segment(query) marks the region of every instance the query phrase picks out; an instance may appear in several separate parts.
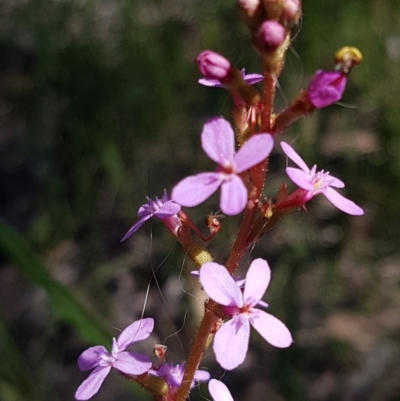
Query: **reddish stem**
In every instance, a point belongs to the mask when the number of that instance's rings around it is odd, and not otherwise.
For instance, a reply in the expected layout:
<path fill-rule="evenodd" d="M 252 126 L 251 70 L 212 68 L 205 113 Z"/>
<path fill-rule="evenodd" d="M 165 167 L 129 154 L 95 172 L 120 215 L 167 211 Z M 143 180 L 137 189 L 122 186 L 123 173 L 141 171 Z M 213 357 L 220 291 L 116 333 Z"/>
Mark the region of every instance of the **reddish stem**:
<path fill-rule="evenodd" d="M 266 171 L 266 162 L 261 162 L 252 168 L 250 172 L 252 180 L 253 189 L 250 193 L 249 199 L 238 234 L 227 262 L 226 267 L 230 274 L 233 274 L 250 243 L 248 241 L 255 218 L 259 200 L 263 187 Z M 176 394 L 176 401 L 186 401 L 189 395 L 191 383 L 202 358 L 210 334 L 213 329 L 218 318 L 215 312 L 217 305 L 213 300 L 207 300 L 205 307 L 205 314 L 193 341 L 187 360 L 184 374 L 181 385 Z M 265 69 L 264 73 L 263 106 L 261 114 L 261 132 L 270 132 L 272 124 L 272 112 L 275 89 L 275 85 L 274 78 L 270 72 Z"/>

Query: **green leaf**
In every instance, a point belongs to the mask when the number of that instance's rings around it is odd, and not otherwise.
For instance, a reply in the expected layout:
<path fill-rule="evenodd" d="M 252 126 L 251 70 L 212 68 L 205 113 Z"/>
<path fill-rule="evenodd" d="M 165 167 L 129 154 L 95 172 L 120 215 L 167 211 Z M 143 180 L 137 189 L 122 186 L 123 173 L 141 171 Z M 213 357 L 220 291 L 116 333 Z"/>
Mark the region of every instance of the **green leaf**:
<path fill-rule="evenodd" d="M 0 316 L 0 360 L 3 361 L 0 365 L 0 399 L 11 401 L 20 401 L 24 400 L 29 401 L 34 401 L 39 400 L 39 396 L 35 387 L 35 383 L 28 369 L 9 332 L 3 319 Z"/>
<path fill-rule="evenodd" d="M 77 296 L 70 290 L 51 277 L 49 273 L 35 254 L 27 241 L 19 234 L 2 221 L 0 219 L 0 248 L 8 258 L 28 279 L 31 283 L 44 289 L 57 315 L 63 320 L 74 326 L 84 339 L 90 344 L 109 344 L 111 335 L 109 334 L 97 313 L 91 310 L 78 300 Z"/>

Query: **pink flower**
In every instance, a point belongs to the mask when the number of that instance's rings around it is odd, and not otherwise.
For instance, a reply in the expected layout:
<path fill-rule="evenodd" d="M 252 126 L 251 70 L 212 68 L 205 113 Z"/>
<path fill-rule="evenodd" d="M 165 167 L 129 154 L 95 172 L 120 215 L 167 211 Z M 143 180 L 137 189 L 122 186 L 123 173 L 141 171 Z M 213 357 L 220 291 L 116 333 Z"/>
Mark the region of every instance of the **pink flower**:
<path fill-rule="evenodd" d="M 185 362 L 180 363 L 179 365 L 175 365 L 171 362 L 165 362 L 157 369 L 150 369 L 149 373 L 162 378 L 165 380 L 173 395 L 178 389 L 182 382 L 183 377 L 185 368 Z M 191 384 L 192 388 L 197 382 L 206 381 L 210 379 L 210 375 L 207 371 L 201 370 L 196 370 L 193 381 Z"/>
<path fill-rule="evenodd" d="M 112 368 L 129 375 L 139 375 L 148 371 L 152 365 L 150 358 L 145 355 L 128 352 L 128 348 L 134 344 L 147 338 L 152 332 L 154 325 L 154 321 L 151 317 L 134 322 L 121 332 L 117 340 L 113 337 L 113 342 L 111 355 L 104 346 L 94 346 L 84 351 L 80 356 L 78 360 L 78 365 L 80 370 L 84 371 L 93 369 L 89 377 L 80 385 L 75 394 L 76 400 L 87 400 L 97 393 L 102 383 Z"/>
<path fill-rule="evenodd" d="M 346 213 L 353 215 L 363 215 L 364 211 L 352 201 L 344 197 L 331 187 L 344 188 L 345 184 L 337 178 L 332 176 L 327 172 L 322 171 L 316 172 L 317 166 L 315 165 L 310 170 L 302 159 L 289 144 L 281 141 L 281 146 L 285 154 L 296 164 L 301 168 L 286 167 L 286 172 L 290 179 L 299 187 L 306 191 L 303 196 L 303 204 L 315 196 L 321 193 L 338 209 Z"/>
<path fill-rule="evenodd" d="M 147 202 L 139 208 L 138 215 L 139 219 L 128 231 L 119 242 L 124 241 L 137 231 L 141 226 L 145 222 L 154 216 L 159 218 L 173 234 L 176 234 L 180 226 L 181 228 L 181 223 L 177 215 L 181 208 L 178 204 L 169 199 L 165 189 L 161 199 L 157 198 L 154 201 L 147 197 Z"/>
<path fill-rule="evenodd" d="M 244 68 L 240 71 L 244 81 L 249 85 L 252 85 L 257 83 L 263 80 L 263 76 L 259 74 L 247 74 L 245 73 L 245 69 Z M 224 87 L 224 86 L 221 81 L 217 79 L 202 78 L 198 80 L 198 83 L 204 86 L 213 87 Z"/>
<path fill-rule="evenodd" d="M 215 379 L 211 379 L 209 382 L 208 388 L 210 393 L 213 400 L 214 401 L 233 401 L 232 395 L 226 385 L 220 381 Z"/>
<path fill-rule="evenodd" d="M 229 123 L 222 118 L 216 117 L 205 123 L 201 136 L 203 149 L 208 156 L 218 164 L 217 171 L 203 173 L 185 178 L 172 189 L 172 200 L 183 206 L 192 207 L 200 204 L 209 197 L 221 186 L 220 210 L 227 215 L 236 215 L 243 211 L 247 202 L 247 189 L 239 175 L 253 166 L 266 159 L 273 147 L 273 137 L 268 134 L 259 134 L 252 136 L 235 155 L 235 142 L 234 133 Z"/>
<path fill-rule="evenodd" d="M 251 324 L 265 340 L 274 346 L 282 348 L 288 347 L 292 342 L 291 334 L 285 325 L 275 317 L 255 307 L 261 300 L 269 284 L 271 272 L 267 262 L 261 259 L 257 259 L 252 262 L 246 276 L 243 292 L 228 272 L 225 267 L 213 262 L 205 263 L 200 270 L 200 281 L 207 295 L 221 306 L 221 310 L 232 319 L 224 323 L 215 335 L 213 348 L 218 362 L 224 369 L 231 370 L 240 365 L 244 361 L 248 347 Z"/>
<path fill-rule="evenodd" d="M 307 91 L 310 102 L 317 108 L 321 108 L 326 107 L 340 100 L 341 99 L 345 89 L 347 80 L 346 76 L 340 72 L 317 70 L 310 83 Z"/>

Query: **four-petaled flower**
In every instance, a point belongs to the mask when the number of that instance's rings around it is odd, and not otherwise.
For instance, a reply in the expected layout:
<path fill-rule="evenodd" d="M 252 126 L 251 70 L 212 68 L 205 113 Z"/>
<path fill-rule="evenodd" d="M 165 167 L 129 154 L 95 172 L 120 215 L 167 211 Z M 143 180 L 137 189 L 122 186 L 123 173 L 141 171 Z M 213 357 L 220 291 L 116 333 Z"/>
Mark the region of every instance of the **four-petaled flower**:
<path fill-rule="evenodd" d="M 172 189 L 172 199 L 182 206 L 192 207 L 201 203 L 210 196 L 221 186 L 220 210 L 227 215 L 236 215 L 243 211 L 247 202 L 247 189 L 239 175 L 265 159 L 271 151 L 273 146 L 273 137 L 268 134 L 258 134 L 253 136 L 235 153 L 235 142 L 234 133 L 229 123 L 222 118 L 211 118 L 204 126 L 201 136 L 203 149 L 208 156 L 218 164 L 217 171 L 204 173 L 185 178 Z"/>
<path fill-rule="evenodd" d="M 165 189 L 161 199 L 157 198 L 154 201 L 147 197 L 147 202 L 139 208 L 138 215 L 139 219 L 128 231 L 120 241 L 123 242 L 139 229 L 142 224 L 154 216 L 160 219 L 174 235 L 176 233 L 180 226 L 181 228 L 181 223 L 177 215 L 181 209 L 180 205 L 169 199 Z"/>
<path fill-rule="evenodd" d="M 163 378 L 167 384 L 169 388 L 171 393 L 174 394 L 178 389 L 182 382 L 185 366 L 185 362 L 175 365 L 171 362 L 167 362 L 162 364 L 158 369 L 150 369 L 149 373 L 159 377 Z M 207 371 L 201 370 L 196 370 L 193 381 L 190 386 L 193 387 L 196 382 L 209 380 L 210 375 Z"/>
<path fill-rule="evenodd" d="M 93 370 L 88 378 L 80 385 L 75 394 L 76 400 L 86 400 L 96 394 L 105 378 L 112 368 L 117 370 L 124 374 L 131 375 L 139 375 L 149 371 L 152 365 L 150 358 L 145 355 L 127 351 L 129 347 L 136 343 L 149 337 L 154 328 L 154 321 L 151 317 L 136 321 L 123 330 L 117 339 L 113 338 L 111 355 L 104 346 L 94 346 L 84 351 L 80 356 L 78 360 L 78 365 L 81 371 Z"/>
<path fill-rule="evenodd" d="M 259 303 L 269 284 L 271 273 L 267 262 L 262 259 L 257 259 L 252 262 L 246 276 L 243 292 L 228 272 L 225 267 L 213 262 L 205 263 L 200 270 L 200 281 L 207 295 L 220 305 L 223 314 L 233 317 L 221 326 L 215 335 L 213 348 L 218 362 L 224 369 L 231 370 L 240 365 L 244 361 L 248 347 L 251 324 L 265 340 L 274 346 L 282 348 L 290 346 L 292 339 L 290 332 L 282 322 L 273 316 L 261 310 L 253 307 Z"/>
<path fill-rule="evenodd" d="M 344 188 L 345 184 L 337 178 L 332 176 L 327 172 L 322 171 L 316 172 L 317 166 L 315 165 L 310 170 L 302 159 L 289 144 L 281 141 L 281 146 L 285 154 L 296 164 L 301 168 L 286 167 L 286 172 L 290 179 L 299 187 L 305 190 L 304 194 L 302 198 L 303 204 L 315 196 L 321 193 L 337 208 L 342 211 L 351 215 L 363 215 L 364 213 L 363 209 L 356 205 L 355 203 L 339 194 L 337 191 L 332 188 Z"/>
<path fill-rule="evenodd" d="M 245 69 L 243 67 L 240 72 L 246 84 L 251 85 L 255 84 L 263 80 L 263 76 L 259 74 L 247 74 L 245 73 Z M 204 86 L 213 87 L 224 87 L 224 86 L 220 80 L 216 79 L 204 78 L 199 78 L 198 83 Z"/>
<path fill-rule="evenodd" d="M 212 379 L 209 381 L 208 388 L 211 396 L 213 400 L 214 401 L 233 401 L 232 395 L 226 385 L 220 381 L 215 379 Z"/>

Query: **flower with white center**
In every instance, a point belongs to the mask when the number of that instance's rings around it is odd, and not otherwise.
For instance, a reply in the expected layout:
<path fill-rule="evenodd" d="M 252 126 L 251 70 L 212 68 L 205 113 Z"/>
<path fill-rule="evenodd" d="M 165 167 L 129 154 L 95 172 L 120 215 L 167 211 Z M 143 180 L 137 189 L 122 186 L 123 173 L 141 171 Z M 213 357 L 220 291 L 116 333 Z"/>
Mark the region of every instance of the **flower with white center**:
<path fill-rule="evenodd" d="M 100 345 L 92 347 L 84 351 L 80 356 L 78 360 L 78 365 L 81 371 L 93 370 L 88 378 L 82 382 L 75 394 L 76 400 L 86 400 L 96 394 L 104 380 L 112 368 L 128 375 L 139 375 L 149 371 L 152 365 L 150 358 L 145 355 L 127 351 L 130 346 L 149 337 L 154 327 L 154 321 L 151 317 L 136 321 L 123 330 L 117 339 L 113 338 L 112 350 L 110 354 L 105 347 Z"/>
<path fill-rule="evenodd" d="M 308 201 L 315 196 L 322 193 L 335 207 L 342 211 L 351 215 L 363 215 L 364 213 L 363 209 L 350 200 L 342 196 L 335 190 L 332 188 L 344 188 L 345 185 L 342 181 L 335 177 L 330 175 L 329 172 L 317 171 L 317 167 L 315 164 L 310 170 L 303 160 L 290 145 L 284 142 L 281 142 L 281 146 L 284 152 L 299 168 L 286 167 L 286 172 L 290 179 L 299 187 L 305 190 L 304 199 L 304 203 Z"/>
<path fill-rule="evenodd" d="M 213 348 L 218 362 L 224 369 L 231 370 L 237 367 L 244 361 L 248 348 L 251 324 L 265 340 L 275 347 L 284 348 L 290 346 L 292 339 L 290 332 L 282 322 L 273 316 L 255 307 L 259 304 L 269 284 L 271 273 L 267 262 L 262 259 L 257 259 L 252 262 L 247 273 L 243 291 L 223 266 L 213 262 L 204 263 L 200 270 L 200 281 L 204 290 L 210 298 L 219 304 L 222 312 L 227 316 L 233 317 L 220 327 L 215 335 Z"/>

